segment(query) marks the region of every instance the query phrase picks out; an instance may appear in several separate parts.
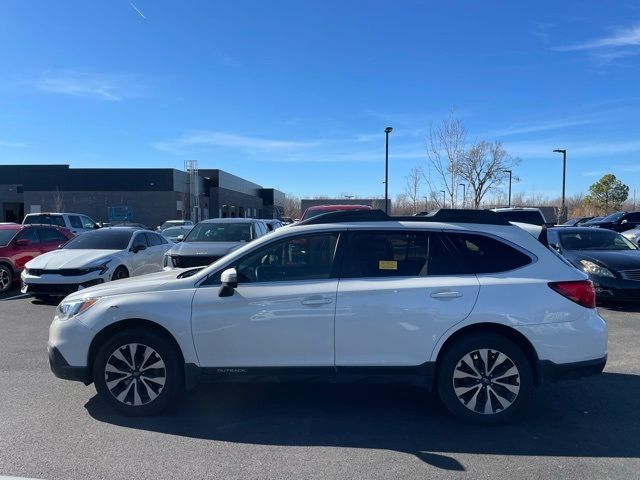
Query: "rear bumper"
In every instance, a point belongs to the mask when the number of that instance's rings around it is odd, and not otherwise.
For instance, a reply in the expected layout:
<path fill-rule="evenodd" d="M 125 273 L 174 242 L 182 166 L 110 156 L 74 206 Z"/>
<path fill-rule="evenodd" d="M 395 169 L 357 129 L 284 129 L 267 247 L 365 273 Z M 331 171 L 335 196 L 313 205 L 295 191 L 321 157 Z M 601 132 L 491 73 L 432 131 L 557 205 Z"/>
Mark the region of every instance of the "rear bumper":
<path fill-rule="evenodd" d="M 592 360 L 568 363 L 558 364 L 548 360 L 540 361 L 540 384 L 552 383 L 557 381 L 575 379 L 596 375 L 602 373 L 607 361 L 606 354 L 604 357 Z"/>
<path fill-rule="evenodd" d="M 62 379 L 82 382 L 87 385 L 92 382 L 91 381 L 88 367 L 69 366 L 69 364 L 57 348 L 48 344 L 47 348 L 50 368 L 55 376 Z"/>

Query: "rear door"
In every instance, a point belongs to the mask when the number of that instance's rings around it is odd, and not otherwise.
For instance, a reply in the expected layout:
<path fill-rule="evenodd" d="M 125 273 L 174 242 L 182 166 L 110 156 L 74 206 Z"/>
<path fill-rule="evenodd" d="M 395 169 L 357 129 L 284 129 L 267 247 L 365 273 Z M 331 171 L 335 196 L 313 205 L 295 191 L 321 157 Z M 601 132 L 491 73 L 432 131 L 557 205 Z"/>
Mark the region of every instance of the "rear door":
<path fill-rule="evenodd" d="M 77 235 L 86 231 L 84 228 L 81 218 L 79 215 L 68 215 L 67 218 L 70 224 L 70 228 L 73 233 Z"/>
<path fill-rule="evenodd" d="M 41 244 L 40 239 L 36 228 L 28 227 L 24 229 L 14 237 L 14 264 L 17 271 L 21 271 L 27 262 L 41 254 L 40 248 Z"/>
<path fill-rule="evenodd" d="M 64 244 L 67 240 L 65 236 L 56 229 L 52 227 L 41 227 L 37 228 L 41 243 L 40 244 L 40 252 L 45 253 L 57 249 L 59 245 Z"/>
<path fill-rule="evenodd" d="M 363 366 L 417 366 L 427 362 L 435 343 L 447 329 L 466 318 L 472 310 L 479 292 L 479 284 L 475 275 L 468 274 L 453 254 L 441 232 L 395 230 L 374 230 L 370 231 L 354 231 L 350 233 L 339 283 L 336 307 L 336 367 Z"/>

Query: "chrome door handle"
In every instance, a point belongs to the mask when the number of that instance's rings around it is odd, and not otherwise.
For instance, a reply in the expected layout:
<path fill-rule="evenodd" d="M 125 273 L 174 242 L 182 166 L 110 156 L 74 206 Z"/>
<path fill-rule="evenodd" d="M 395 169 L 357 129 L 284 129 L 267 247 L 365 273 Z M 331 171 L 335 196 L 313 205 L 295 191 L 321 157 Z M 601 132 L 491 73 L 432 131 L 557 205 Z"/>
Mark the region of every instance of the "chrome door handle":
<path fill-rule="evenodd" d="M 443 299 L 458 298 L 463 296 L 461 292 L 455 291 L 442 291 L 438 292 L 435 292 L 430 295 L 433 298 L 439 299 Z"/>
<path fill-rule="evenodd" d="M 310 298 L 303 299 L 301 302 L 302 305 L 309 306 L 316 306 L 328 304 L 332 303 L 333 299 L 326 297 L 308 297 Z"/>

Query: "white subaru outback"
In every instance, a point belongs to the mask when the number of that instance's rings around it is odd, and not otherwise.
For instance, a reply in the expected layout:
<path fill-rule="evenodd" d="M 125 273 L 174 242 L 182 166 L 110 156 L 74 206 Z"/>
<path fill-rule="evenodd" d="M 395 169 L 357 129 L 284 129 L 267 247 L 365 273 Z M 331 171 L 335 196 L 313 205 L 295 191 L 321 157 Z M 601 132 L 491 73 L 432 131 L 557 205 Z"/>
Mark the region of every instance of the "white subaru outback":
<path fill-rule="evenodd" d="M 466 421 L 484 424 L 504 422 L 521 412 L 537 386 L 562 378 L 592 375 L 602 372 L 607 358 L 607 326 L 595 309 L 594 290 L 586 275 L 569 265 L 531 234 L 489 211 L 441 210 L 427 217 L 388 217 L 381 211 L 328 213 L 258 239 L 202 269 L 169 271 L 92 287 L 70 295 L 58 306 L 50 331 L 48 348 L 51 370 L 57 377 L 94 384 L 101 397 L 119 412 L 130 415 L 154 415 L 178 399 L 181 390 L 205 381 L 300 380 L 407 382 L 435 390 L 451 413 Z"/>

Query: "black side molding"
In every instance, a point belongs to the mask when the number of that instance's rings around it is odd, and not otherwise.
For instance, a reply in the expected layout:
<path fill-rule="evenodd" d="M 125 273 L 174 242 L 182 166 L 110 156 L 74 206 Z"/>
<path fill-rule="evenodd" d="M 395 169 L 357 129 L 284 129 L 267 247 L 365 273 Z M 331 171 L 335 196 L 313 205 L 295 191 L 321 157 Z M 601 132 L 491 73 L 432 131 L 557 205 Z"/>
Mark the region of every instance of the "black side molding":
<path fill-rule="evenodd" d="M 83 382 L 86 386 L 93 382 L 92 381 L 88 367 L 82 367 L 70 366 L 66 360 L 56 347 L 47 346 L 47 348 L 50 368 L 55 376 L 62 379 Z"/>
<path fill-rule="evenodd" d="M 540 365 L 541 385 L 563 380 L 576 379 L 600 374 L 603 370 L 607 361 L 607 356 L 598 359 L 562 364 L 557 364 L 551 361 L 547 360 L 540 361 Z"/>

